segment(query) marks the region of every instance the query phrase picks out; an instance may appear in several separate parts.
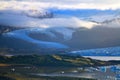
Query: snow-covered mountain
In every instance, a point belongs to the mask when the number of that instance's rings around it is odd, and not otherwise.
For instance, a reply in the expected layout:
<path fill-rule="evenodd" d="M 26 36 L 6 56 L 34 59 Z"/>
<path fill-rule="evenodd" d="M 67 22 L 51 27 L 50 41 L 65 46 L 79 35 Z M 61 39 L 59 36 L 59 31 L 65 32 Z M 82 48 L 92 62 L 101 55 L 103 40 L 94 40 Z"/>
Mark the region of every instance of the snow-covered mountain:
<path fill-rule="evenodd" d="M 106 10 L 102 10 L 90 9 L 83 9 L 69 10 L 59 10 L 53 9 L 55 10 L 50 10 L 52 11 L 56 14 L 57 14 L 59 18 L 59 16 L 64 17 L 68 17 L 72 16 L 77 17 L 83 20 L 96 22 L 99 23 L 110 20 L 118 18 L 120 18 L 120 10 L 119 9 L 115 10 L 108 10 L 110 9 Z"/>
<path fill-rule="evenodd" d="M 54 16 L 54 15 L 52 12 L 44 11 L 39 10 L 41 11 L 33 9 L 32 10 L 24 11 L 23 13 L 30 17 L 37 18 L 42 18 L 40 19 L 49 18 L 53 18 Z"/>
<path fill-rule="evenodd" d="M 120 28 L 112 28 L 96 27 L 91 29 L 85 28 L 78 28 L 60 27 L 43 28 L 37 28 L 39 27 L 34 28 L 20 28 L 12 30 L 5 32 L 2 33 L 0 37 L 1 37 L 1 41 L 2 43 L 4 47 L 5 45 L 3 43 L 7 43 L 5 41 L 10 44 L 11 43 L 11 39 L 13 39 L 20 43 L 22 48 L 23 41 L 33 45 L 37 47 L 38 48 L 43 48 L 48 50 L 49 49 L 65 49 L 74 50 L 92 49 L 96 48 L 111 47 L 118 46 L 120 45 L 119 40 L 120 40 L 120 36 L 117 34 L 120 34 Z M 15 41 L 14 44 L 17 44 Z M 11 44 L 10 46 L 12 46 Z"/>
<path fill-rule="evenodd" d="M 88 17 L 88 20 L 99 23 L 104 22 L 115 19 L 120 18 L 120 15 L 112 14 L 100 14 L 98 15 L 99 14 Z"/>
<path fill-rule="evenodd" d="M 118 27 L 120 27 L 120 18 L 113 18 L 115 19 L 108 20 L 101 23 L 103 26 L 115 28 Z"/>
<path fill-rule="evenodd" d="M 1 32 L 0 39 L 0 47 L 2 48 L 6 46 L 9 48 L 15 48 L 16 44 L 19 44 L 17 48 L 18 49 L 20 49 L 24 47 L 28 49 L 35 49 L 33 50 L 39 49 L 39 51 L 43 49 L 44 49 L 49 52 L 50 49 L 57 49 L 74 50 L 78 49 L 77 50 L 89 49 L 100 48 L 109 47 L 120 46 L 119 40 L 120 42 L 120 36 L 117 34 L 120 34 L 120 20 L 119 15 L 118 13 L 114 13 L 114 11 L 111 12 L 107 11 L 85 10 L 85 12 L 81 10 L 73 11 L 75 13 L 70 13 L 64 14 L 67 12 L 65 11 L 64 11 L 60 13 L 50 10 L 29 9 L 27 10 L 18 10 L 20 11 L 12 10 L 13 11 L 6 10 L 0 11 L 0 24 L 3 26 L 0 26 L 0 34 Z M 10 42 L 14 41 L 14 45 Z M 67 14 L 67 18 L 66 16 Z"/>

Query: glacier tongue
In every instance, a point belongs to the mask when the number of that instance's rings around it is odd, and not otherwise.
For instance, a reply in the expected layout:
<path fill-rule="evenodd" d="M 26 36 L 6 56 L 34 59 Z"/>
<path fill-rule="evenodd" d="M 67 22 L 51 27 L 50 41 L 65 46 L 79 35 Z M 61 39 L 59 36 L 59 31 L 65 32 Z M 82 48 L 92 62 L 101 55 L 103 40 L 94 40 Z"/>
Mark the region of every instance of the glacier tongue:
<path fill-rule="evenodd" d="M 58 43 L 54 42 L 43 41 L 34 39 L 28 36 L 29 33 L 31 33 L 31 31 L 34 32 L 38 31 L 42 31 L 42 29 L 37 29 L 39 30 L 33 29 L 20 29 L 22 30 L 17 30 L 10 32 L 2 34 L 7 37 L 11 37 L 23 40 L 30 42 L 34 44 L 36 44 L 41 47 L 44 48 L 52 48 L 57 49 L 62 48 L 65 49 L 63 48 L 68 48 L 68 46 Z"/>
<path fill-rule="evenodd" d="M 93 49 L 85 50 L 73 51 L 70 53 L 74 54 L 77 54 L 83 56 L 120 56 L 120 47 L 107 47 L 109 48 L 103 48 Z"/>

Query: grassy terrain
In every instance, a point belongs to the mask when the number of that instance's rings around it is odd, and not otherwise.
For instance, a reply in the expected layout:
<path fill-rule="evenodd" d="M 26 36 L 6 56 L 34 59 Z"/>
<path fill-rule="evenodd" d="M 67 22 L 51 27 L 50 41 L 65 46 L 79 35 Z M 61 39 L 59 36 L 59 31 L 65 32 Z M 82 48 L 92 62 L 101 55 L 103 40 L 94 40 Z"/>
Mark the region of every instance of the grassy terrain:
<path fill-rule="evenodd" d="M 76 66 L 76 67 L 81 66 L 92 66 L 107 65 L 111 63 L 109 62 L 102 61 L 98 60 L 94 60 L 89 58 L 86 58 L 78 56 L 61 55 L 21 55 L 19 56 L 11 56 L 13 57 L 0 56 L 0 63 L 3 64 L 17 64 L 15 65 L 20 64 L 18 65 L 22 64 L 20 65 L 24 64 L 28 65 L 29 63 L 29 65 L 44 66 L 67 66 L 71 67 Z"/>
<path fill-rule="evenodd" d="M 0 67 L 12 66 L 10 64 L 0 64 Z"/>
<path fill-rule="evenodd" d="M 0 76 L 0 80 L 16 80 L 10 77 L 4 76 Z"/>

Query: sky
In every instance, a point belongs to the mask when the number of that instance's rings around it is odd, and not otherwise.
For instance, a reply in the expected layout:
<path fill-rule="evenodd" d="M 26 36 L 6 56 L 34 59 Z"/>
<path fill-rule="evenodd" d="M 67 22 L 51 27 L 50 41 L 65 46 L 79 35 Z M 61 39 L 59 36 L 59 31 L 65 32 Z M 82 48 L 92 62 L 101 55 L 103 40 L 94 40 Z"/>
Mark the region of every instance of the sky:
<path fill-rule="evenodd" d="M 120 7 L 120 0 L 0 0 L 0 6 L 1 4 L 0 9 L 11 8 L 13 8 L 18 9 L 23 8 L 27 9 L 28 7 L 28 6 L 32 8 L 50 8 L 65 9 L 99 9 L 103 10 L 110 9 L 119 9 Z"/>
<path fill-rule="evenodd" d="M 68 19 L 68 17 L 66 17 L 65 11 L 62 15 L 62 18 L 61 16 L 52 18 L 53 19 L 46 19 L 42 20 L 26 16 L 26 14 L 24 15 L 22 15 L 22 13 L 26 13 L 27 10 L 27 13 L 32 13 L 28 11 L 31 10 L 37 10 L 43 12 L 47 12 L 45 11 L 51 9 L 64 10 L 89 10 L 94 9 L 99 11 L 96 11 L 95 10 L 95 15 L 100 11 L 99 10 L 104 12 L 105 13 L 110 11 L 106 11 L 108 10 L 113 10 L 113 13 L 115 9 L 116 10 L 120 9 L 120 0 L 0 0 L 0 13 L 3 12 L 6 14 L 1 14 L 0 19 L 0 24 L 6 24 L 14 26 L 20 26 L 18 25 L 28 26 L 35 26 L 50 27 L 61 26 L 66 27 L 70 26 L 81 27 L 79 26 L 83 27 L 92 28 L 92 27 L 97 24 L 92 22 L 81 20 L 81 18 L 75 15 L 71 15 Z M 86 15 L 92 14 L 91 13 L 91 11 L 87 11 L 89 12 L 83 12 L 83 14 Z M 78 13 L 77 15 L 81 15 L 83 16 L 81 13 L 81 11 L 79 12 L 78 11 L 74 13 Z M 69 15 L 73 12 L 70 13 L 70 12 L 66 14 Z M 84 14 L 84 13 L 88 13 L 86 14 Z M 94 15 L 93 12 L 92 15 Z M 16 14 L 18 15 L 15 15 Z M 104 19 L 104 16 L 103 17 Z"/>

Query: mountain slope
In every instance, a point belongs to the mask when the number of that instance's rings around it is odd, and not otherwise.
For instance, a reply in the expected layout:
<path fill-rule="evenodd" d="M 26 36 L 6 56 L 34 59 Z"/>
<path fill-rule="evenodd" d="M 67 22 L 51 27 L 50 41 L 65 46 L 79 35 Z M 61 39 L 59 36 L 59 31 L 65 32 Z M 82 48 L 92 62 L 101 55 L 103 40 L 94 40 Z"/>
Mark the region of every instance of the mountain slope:
<path fill-rule="evenodd" d="M 96 27 L 91 29 L 78 29 L 75 33 L 74 31 L 72 39 L 69 40 L 63 43 L 73 48 L 80 49 L 89 49 L 100 48 L 111 47 L 120 46 L 119 40 L 120 42 L 120 36 L 117 34 L 120 34 L 120 28 L 107 28 L 103 26 L 103 27 L 101 26 Z"/>

